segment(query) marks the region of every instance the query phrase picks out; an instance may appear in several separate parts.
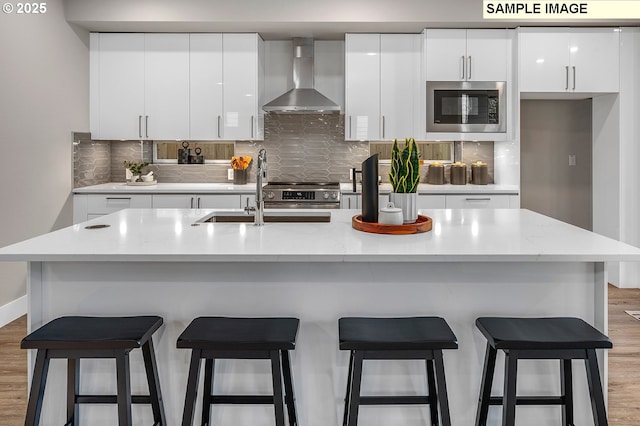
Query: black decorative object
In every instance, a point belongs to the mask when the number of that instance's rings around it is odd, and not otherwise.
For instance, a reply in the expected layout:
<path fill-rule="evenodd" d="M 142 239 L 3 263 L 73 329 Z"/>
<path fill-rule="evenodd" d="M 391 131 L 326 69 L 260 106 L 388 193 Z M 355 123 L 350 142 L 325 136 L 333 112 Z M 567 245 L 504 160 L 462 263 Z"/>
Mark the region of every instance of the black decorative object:
<path fill-rule="evenodd" d="M 378 172 L 378 154 L 374 154 L 365 160 L 362 164 L 362 222 L 378 222 L 379 201 Z"/>
<path fill-rule="evenodd" d="M 178 163 L 179 164 L 187 164 L 189 163 L 189 159 L 191 155 L 191 151 L 189 148 L 188 150 L 189 144 L 187 141 L 183 141 L 182 144 L 183 149 L 178 149 L 177 157 Z"/>
<path fill-rule="evenodd" d="M 202 150 L 200 147 L 196 147 L 194 150 L 195 155 L 189 155 L 189 163 L 192 164 L 204 164 L 204 157 L 205 156 L 201 155 Z"/>

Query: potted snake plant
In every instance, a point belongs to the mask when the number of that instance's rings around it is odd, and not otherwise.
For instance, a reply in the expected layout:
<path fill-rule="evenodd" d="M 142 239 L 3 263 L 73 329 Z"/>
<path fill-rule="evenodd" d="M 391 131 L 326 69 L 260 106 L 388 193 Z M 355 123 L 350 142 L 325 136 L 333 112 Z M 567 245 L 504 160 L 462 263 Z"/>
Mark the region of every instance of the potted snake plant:
<path fill-rule="evenodd" d="M 392 151 L 391 166 L 389 176 L 393 191 L 390 195 L 390 200 L 397 207 L 401 208 L 403 212 L 403 223 L 415 223 L 418 217 L 417 210 L 417 191 L 420 178 L 420 168 L 419 153 L 417 145 L 413 138 L 407 138 L 404 142 L 404 146 L 401 151 L 395 138 Z"/>

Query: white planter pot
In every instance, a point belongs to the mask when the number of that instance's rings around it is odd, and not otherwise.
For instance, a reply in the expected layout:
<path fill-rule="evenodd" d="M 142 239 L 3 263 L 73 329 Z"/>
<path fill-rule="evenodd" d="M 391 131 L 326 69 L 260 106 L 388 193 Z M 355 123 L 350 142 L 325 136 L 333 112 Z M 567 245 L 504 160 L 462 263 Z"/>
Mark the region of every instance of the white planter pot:
<path fill-rule="evenodd" d="M 390 195 L 390 201 L 394 203 L 395 206 L 402 209 L 403 215 L 403 223 L 415 223 L 418 217 L 417 208 L 417 193 L 398 193 L 392 192 Z"/>

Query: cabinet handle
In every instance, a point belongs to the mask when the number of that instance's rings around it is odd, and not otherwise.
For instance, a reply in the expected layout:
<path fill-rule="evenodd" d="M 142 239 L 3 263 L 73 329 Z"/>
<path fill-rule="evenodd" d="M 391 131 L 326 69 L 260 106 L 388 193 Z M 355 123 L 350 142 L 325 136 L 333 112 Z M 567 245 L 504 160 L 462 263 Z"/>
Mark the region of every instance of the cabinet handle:
<path fill-rule="evenodd" d="M 573 85 L 572 87 L 575 92 L 576 86 L 576 67 L 574 66 L 572 67 L 573 75 Z"/>
<path fill-rule="evenodd" d="M 217 117 L 217 134 L 218 138 L 221 138 L 220 127 L 221 117 L 219 114 Z"/>
<path fill-rule="evenodd" d="M 194 208 L 194 197 L 191 197 L 190 206 L 190 208 Z"/>
<path fill-rule="evenodd" d="M 351 140 L 352 136 L 352 119 L 350 115 L 348 119 L 349 121 L 349 137 Z"/>
<path fill-rule="evenodd" d="M 569 84 L 569 66 L 565 66 L 566 75 L 565 76 L 565 90 L 568 90 Z"/>
<path fill-rule="evenodd" d="M 485 198 L 465 198 L 466 201 L 491 201 L 491 198 L 487 197 Z"/>
<path fill-rule="evenodd" d="M 145 130 L 146 138 L 149 138 L 148 129 L 149 125 L 148 124 L 149 115 L 145 116 Z"/>
<path fill-rule="evenodd" d="M 251 116 L 251 138 L 254 138 L 254 116 Z"/>
<path fill-rule="evenodd" d="M 465 59 L 464 55 L 462 56 L 461 57 L 461 79 L 464 80 L 465 78 Z"/>
<path fill-rule="evenodd" d="M 197 197 L 197 207 L 199 210 L 200 206 L 201 198 L 199 197 Z"/>
<path fill-rule="evenodd" d="M 142 124 L 141 123 L 142 119 L 142 115 L 139 115 L 139 138 L 142 138 L 142 127 L 141 129 Z"/>
<path fill-rule="evenodd" d="M 472 64 L 471 60 L 472 62 L 471 56 L 468 56 L 468 60 L 467 75 L 467 80 L 471 79 L 471 74 Z"/>
<path fill-rule="evenodd" d="M 106 200 L 131 200 L 131 197 L 106 197 Z"/>
<path fill-rule="evenodd" d="M 382 139 L 386 138 L 385 137 L 386 130 L 385 127 L 385 117 L 383 114 L 382 119 Z"/>

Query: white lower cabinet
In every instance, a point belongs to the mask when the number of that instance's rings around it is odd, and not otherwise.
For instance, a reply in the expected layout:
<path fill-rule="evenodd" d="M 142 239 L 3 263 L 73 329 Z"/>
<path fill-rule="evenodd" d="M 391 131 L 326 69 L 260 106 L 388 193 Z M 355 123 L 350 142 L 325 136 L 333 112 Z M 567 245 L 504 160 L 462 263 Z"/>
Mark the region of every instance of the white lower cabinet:
<path fill-rule="evenodd" d="M 446 195 L 446 209 L 471 208 L 510 208 L 510 203 L 511 195 L 488 195 L 481 194 L 477 195 Z"/>
<path fill-rule="evenodd" d="M 446 195 L 436 195 L 418 194 L 417 201 L 417 205 L 418 209 L 444 209 L 446 206 Z"/>
<path fill-rule="evenodd" d="M 358 209 L 362 208 L 361 198 L 362 200 L 361 194 L 341 194 L 341 209 Z M 389 194 L 379 194 L 379 207 L 384 207 L 389 200 Z"/>
<path fill-rule="evenodd" d="M 148 194 L 74 194 L 73 219 L 74 224 L 79 223 L 121 210 L 128 208 L 152 208 L 152 195 Z"/>
<path fill-rule="evenodd" d="M 153 208 L 179 208 L 236 209 L 242 208 L 246 206 L 248 199 L 250 207 L 255 205 L 255 194 L 153 194 Z"/>

